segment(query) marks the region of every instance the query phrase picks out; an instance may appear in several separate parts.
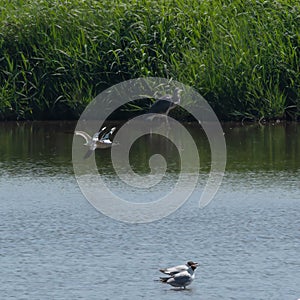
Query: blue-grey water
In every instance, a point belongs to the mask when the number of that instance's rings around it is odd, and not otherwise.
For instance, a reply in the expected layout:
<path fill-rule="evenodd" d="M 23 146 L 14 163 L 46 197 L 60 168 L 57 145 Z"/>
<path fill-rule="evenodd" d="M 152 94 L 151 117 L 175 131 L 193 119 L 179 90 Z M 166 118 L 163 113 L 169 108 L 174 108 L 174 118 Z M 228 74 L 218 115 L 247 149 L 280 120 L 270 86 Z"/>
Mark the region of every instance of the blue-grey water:
<path fill-rule="evenodd" d="M 221 186 L 212 202 L 202 210 L 198 208 L 198 194 L 196 193 L 177 211 L 161 220 L 145 224 L 128 224 L 111 219 L 94 209 L 81 193 L 73 173 L 71 153 L 74 123 L 0 123 L 0 299 L 67 299 L 213 299 L 272 299 L 297 300 L 300 296 L 300 127 L 296 124 L 281 124 L 261 126 L 224 126 L 228 155 L 227 169 Z M 188 259 L 199 262 L 195 280 L 187 290 L 179 291 L 157 281 L 160 275 L 159 268 L 185 263 Z M 97 150 L 96 156 L 99 161 L 99 170 L 111 185 L 129 198 L 134 198 L 134 189 L 118 183 L 109 163 L 109 150 Z M 200 172 L 200 182 L 205 181 L 208 171 L 209 151 L 202 141 L 202 135 L 191 128 L 203 157 L 204 165 Z M 137 163 L 147 147 L 142 139 L 134 151 L 133 162 L 137 171 L 143 170 L 143 163 Z M 176 178 L 178 166 L 176 162 L 169 170 L 169 174 L 160 186 L 160 192 L 173 185 L 172 180 Z"/>

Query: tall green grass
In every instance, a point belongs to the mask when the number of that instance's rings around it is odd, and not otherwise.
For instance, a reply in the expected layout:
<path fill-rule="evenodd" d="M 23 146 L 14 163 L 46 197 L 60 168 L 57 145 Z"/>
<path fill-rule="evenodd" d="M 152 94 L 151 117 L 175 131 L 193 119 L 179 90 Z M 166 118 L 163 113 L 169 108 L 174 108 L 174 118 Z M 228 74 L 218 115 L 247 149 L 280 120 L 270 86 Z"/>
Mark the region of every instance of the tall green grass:
<path fill-rule="evenodd" d="M 175 79 L 196 88 L 208 101 L 221 119 L 263 119 L 283 118 L 298 119 L 300 114 L 300 34 L 300 3 L 295 0 L 264 1 L 220 0 L 169 0 L 161 1 L 139 0 L 112 1 L 80 0 L 59 1 L 37 0 L 33 1 L 19 0 L 6 1 L 0 0 L 0 83 L 0 119 L 24 119 L 77 118 L 87 104 L 102 90 L 123 80 L 145 76 L 157 76 Z"/>

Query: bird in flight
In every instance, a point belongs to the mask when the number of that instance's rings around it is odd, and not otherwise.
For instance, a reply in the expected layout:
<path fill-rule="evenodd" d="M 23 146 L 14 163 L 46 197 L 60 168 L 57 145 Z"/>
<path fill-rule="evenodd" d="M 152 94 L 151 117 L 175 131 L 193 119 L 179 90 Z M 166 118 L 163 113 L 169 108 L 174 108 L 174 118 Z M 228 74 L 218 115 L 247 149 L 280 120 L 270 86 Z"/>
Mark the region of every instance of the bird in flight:
<path fill-rule="evenodd" d="M 82 136 L 85 140 L 86 141 L 84 145 L 90 148 L 88 150 L 84 157 L 85 159 L 91 156 L 92 153 L 97 149 L 106 149 L 112 147 L 114 144 L 111 139 L 112 135 L 116 129 L 116 127 L 111 128 L 108 132 L 104 126 L 99 132 L 95 133 L 92 138 L 87 132 L 83 131 L 75 131 L 75 135 L 77 135 Z"/>
<path fill-rule="evenodd" d="M 158 99 L 153 103 L 148 112 L 151 113 L 157 114 L 161 114 L 168 115 L 170 111 L 176 107 L 176 105 L 179 105 L 181 100 L 180 94 L 183 90 L 177 87 L 178 88 L 175 88 L 173 95 L 169 94 L 163 96 Z"/>

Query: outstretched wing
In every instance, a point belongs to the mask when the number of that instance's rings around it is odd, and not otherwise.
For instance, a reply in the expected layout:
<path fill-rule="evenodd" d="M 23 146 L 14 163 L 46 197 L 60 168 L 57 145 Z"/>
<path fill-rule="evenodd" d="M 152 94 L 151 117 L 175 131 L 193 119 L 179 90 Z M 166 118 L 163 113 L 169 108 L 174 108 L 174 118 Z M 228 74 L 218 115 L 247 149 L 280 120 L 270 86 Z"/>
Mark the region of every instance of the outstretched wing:
<path fill-rule="evenodd" d="M 90 149 L 89 149 L 84 156 L 84 159 L 86 159 L 90 157 L 94 151 Z"/>
<path fill-rule="evenodd" d="M 75 131 L 75 135 L 77 135 L 82 136 L 85 140 L 87 145 L 88 144 L 89 144 L 92 138 L 91 137 L 89 134 L 83 131 Z"/>
<path fill-rule="evenodd" d="M 95 142 L 99 141 L 101 138 L 101 134 L 106 128 L 107 127 L 103 127 L 100 131 L 95 133 L 93 136 L 92 140 Z"/>
<path fill-rule="evenodd" d="M 108 132 L 103 134 L 103 135 L 100 139 L 100 141 L 106 140 L 110 140 L 111 136 L 116 129 L 116 127 L 114 127 Z"/>

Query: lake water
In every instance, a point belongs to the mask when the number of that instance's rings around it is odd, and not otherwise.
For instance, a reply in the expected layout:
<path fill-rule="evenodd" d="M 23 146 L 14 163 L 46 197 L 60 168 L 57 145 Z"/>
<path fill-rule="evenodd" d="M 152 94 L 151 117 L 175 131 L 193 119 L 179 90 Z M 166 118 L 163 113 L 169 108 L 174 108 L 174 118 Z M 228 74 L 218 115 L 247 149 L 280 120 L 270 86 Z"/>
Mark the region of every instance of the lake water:
<path fill-rule="evenodd" d="M 228 154 L 226 172 L 221 186 L 212 202 L 203 209 L 198 208 L 199 197 L 208 174 L 210 157 L 209 148 L 202 133 L 192 125 L 187 125 L 193 136 L 201 154 L 201 166 L 198 186 L 189 200 L 175 212 L 160 220 L 144 224 L 131 224 L 117 221 L 96 210 L 83 196 L 74 176 L 72 161 L 72 142 L 75 123 L 60 122 L 0 123 L 0 299 L 90 299 L 248 299 L 297 300 L 300 295 L 300 124 L 281 124 L 237 126 L 226 124 L 224 128 Z M 139 191 L 121 183 L 111 167 L 109 150 L 97 150 L 95 154 L 99 171 L 108 184 L 130 201 L 142 198 L 151 201 L 170 189 L 177 178 L 179 163 L 171 158 L 176 156 L 176 149 L 166 147 L 165 141 L 156 141 L 154 135 L 152 142 L 169 157 L 167 174 L 158 188 L 147 191 Z M 160 275 L 159 268 L 185 263 L 188 259 L 196 261 L 200 264 L 196 272 L 196 279 L 188 289 L 179 291 L 158 281 Z M 149 152 L 149 139 L 140 139 L 132 150 L 132 168 L 144 175 L 149 168 L 144 154 Z M 83 144 L 83 139 L 79 138 L 79 144 Z"/>

